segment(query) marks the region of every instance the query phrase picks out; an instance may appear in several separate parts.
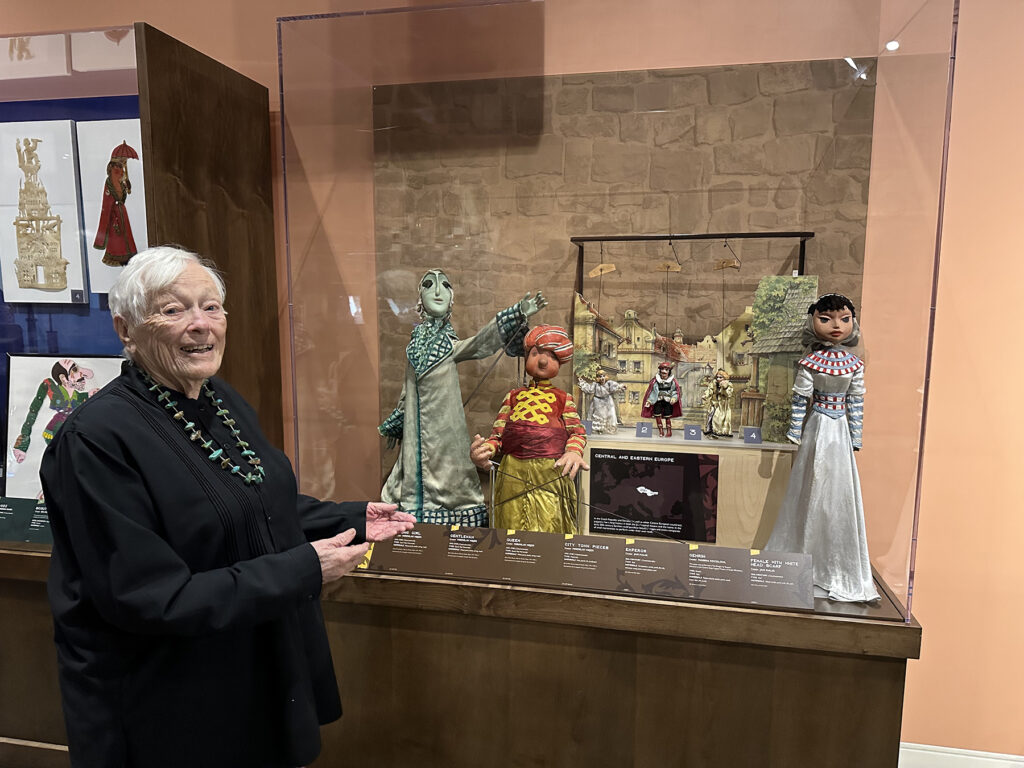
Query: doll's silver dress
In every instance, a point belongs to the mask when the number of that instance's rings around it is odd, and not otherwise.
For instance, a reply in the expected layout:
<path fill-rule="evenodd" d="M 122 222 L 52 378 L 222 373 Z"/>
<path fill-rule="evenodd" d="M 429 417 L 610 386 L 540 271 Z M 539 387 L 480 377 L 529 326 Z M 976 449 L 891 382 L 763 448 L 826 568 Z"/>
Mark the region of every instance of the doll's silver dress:
<path fill-rule="evenodd" d="M 863 413 L 864 375 L 862 359 L 845 350 L 832 348 L 812 352 L 800 360 L 793 390 L 794 412 L 787 438 L 799 444 L 785 496 L 776 524 L 764 550 L 812 554 L 813 561 L 813 584 L 827 591 L 830 599 L 845 601 L 870 601 L 879 597 L 873 582 L 867 544 L 860 484 L 853 448 L 860 447 Z"/>

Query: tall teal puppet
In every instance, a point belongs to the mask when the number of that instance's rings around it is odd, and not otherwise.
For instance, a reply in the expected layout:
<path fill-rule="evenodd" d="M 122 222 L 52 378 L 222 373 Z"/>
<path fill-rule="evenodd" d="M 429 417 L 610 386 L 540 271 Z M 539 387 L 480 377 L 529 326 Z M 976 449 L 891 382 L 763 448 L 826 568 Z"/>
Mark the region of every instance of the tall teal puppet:
<path fill-rule="evenodd" d="M 400 440 L 400 453 L 380 497 L 385 503 L 397 503 L 403 511 L 413 514 L 419 522 L 487 526 L 487 513 L 477 470 L 470 458 L 470 442 L 464 414 L 457 367 L 458 362 L 487 357 L 501 350 L 511 356 L 523 356 L 522 340 L 527 330 L 527 319 L 547 304 L 540 291 L 501 311 L 475 335 L 459 340 L 450 321 L 455 292 L 445 271 L 432 268 L 420 280 L 418 309 L 422 322 L 415 326 L 406 349 L 407 363 L 403 388 L 397 406 L 378 429 L 390 446 Z"/>

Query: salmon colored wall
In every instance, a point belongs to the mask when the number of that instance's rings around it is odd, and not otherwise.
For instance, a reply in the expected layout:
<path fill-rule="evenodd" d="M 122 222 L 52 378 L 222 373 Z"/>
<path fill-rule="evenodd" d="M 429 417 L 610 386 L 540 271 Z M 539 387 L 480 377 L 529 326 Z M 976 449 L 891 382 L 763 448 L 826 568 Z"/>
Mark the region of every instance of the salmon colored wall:
<path fill-rule="evenodd" d="M 961 5 L 930 399 L 914 610 L 924 627 L 922 658 L 909 666 L 903 740 L 1024 755 L 1024 711 L 1020 694 L 1024 687 L 1024 562 L 1019 549 L 1024 537 L 1024 505 L 1021 500 L 1023 457 L 1020 441 L 1024 420 L 1014 401 L 1024 366 L 1015 337 L 1024 276 L 1020 231 L 1024 205 L 1024 157 L 1019 130 L 1024 121 L 1024 72 L 1021 67 L 1020 29 L 1024 29 L 1024 6 L 1016 0 L 964 0 Z"/>
<path fill-rule="evenodd" d="M 993 429 L 1008 421 L 1020 428 L 1019 410 L 1001 393 L 1024 375 L 1016 348 L 1003 341 L 1013 337 L 1024 265 L 1010 228 L 1024 212 L 1024 157 L 1017 137 L 1024 114 L 1024 73 L 1020 72 L 1018 31 L 1024 27 L 1024 9 L 1017 0 L 963 0 L 943 255 L 924 480 L 915 612 L 925 629 L 922 658 L 909 666 L 903 740 L 1024 755 L 1024 734 L 1019 694 L 1024 682 L 1019 648 L 1024 647 L 1024 565 L 1014 548 L 1024 537 L 1024 521 L 1017 491 L 1022 459 L 1011 429 Z M 747 35 L 746 61 L 834 56 L 838 38 L 852 56 L 875 55 L 881 41 L 926 3 L 911 0 L 884 3 L 807 0 L 786 3 L 788 9 L 806 6 L 805 25 L 779 24 L 781 3 L 720 2 L 707 5 L 717 10 L 693 14 L 691 4 L 674 0 L 548 0 L 544 50 L 560 59 L 562 71 L 630 69 L 716 63 L 717 28 Z M 52 0 L 45 5 L 0 0 L 1 34 L 104 27 L 144 20 L 270 87 L 272 110 L 277 102 L 276 17 L 397 5 L 387 0 L 240 0 L 216 3 L 109 0 L 102 4 Z M 827 5 L 841 23 L 826 29 L 813 26 Z M 866 281 L 886 278 L 868 273 Z"/>

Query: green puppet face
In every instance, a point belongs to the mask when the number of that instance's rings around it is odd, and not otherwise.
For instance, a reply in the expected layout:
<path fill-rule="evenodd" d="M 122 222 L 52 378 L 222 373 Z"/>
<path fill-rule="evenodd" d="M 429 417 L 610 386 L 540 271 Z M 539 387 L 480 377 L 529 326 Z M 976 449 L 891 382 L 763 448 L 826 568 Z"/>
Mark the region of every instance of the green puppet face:
<path fill-rule="evenodd" d="M 441 270 L 435 269 L 427 272 L 421 280 L 419 293 L 421 305 L 425 314 L 434 318 L 441 318 L 450 313 L 453 301 L 453 290 L 447 275 Z"/>

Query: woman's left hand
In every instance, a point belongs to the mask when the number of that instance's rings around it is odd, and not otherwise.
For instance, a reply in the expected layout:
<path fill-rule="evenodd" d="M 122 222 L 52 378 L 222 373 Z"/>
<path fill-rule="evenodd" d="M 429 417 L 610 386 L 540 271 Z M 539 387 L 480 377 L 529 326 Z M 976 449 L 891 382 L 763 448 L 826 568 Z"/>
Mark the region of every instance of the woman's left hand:
<path fill-rule="evenodd" d="M 366 510 L 366 540 L 371 542 L 384 541 L 393 537 L 398 534 L 412 529 L 416 518 L 410 514 L 398 511 L 398 506 L 394 504 L 386 504 L 382 502 L 368 502 Z"/>

